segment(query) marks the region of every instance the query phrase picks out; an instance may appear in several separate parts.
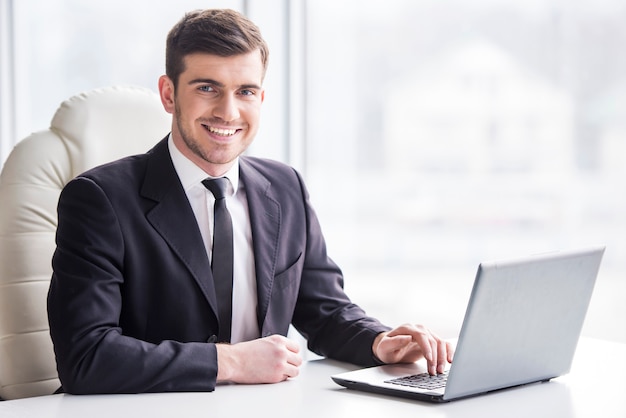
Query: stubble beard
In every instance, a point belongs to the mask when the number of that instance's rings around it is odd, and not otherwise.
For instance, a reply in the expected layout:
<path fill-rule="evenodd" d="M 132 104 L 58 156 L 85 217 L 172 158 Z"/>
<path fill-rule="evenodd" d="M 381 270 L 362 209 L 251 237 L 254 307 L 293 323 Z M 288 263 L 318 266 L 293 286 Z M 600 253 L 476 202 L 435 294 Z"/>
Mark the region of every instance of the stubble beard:
<path fill-rule="evenodd" d="M 175 104 L 175 110 L 176 122 L 178 130 L 182 140 L 188 149 L 195 155 L 207 163 L 214 164 L 215 162 L 211 160 L 207 154 L 200 145 L 198 140 L 191 135 L 185 128 L 182 122 L 182 113 L 179 106 Z"/>
<path fill-rule="evenodd" d="M 237 152 L 234 150 L 228 150 L 229 146 L 218 147 L 214 150 L 212 150 L 214 155 L 210 155 L 201 145 L 200 141 L 196 138 L 187 130 L 183 124 L 182 112 L 179 106 L 176 103 L 175 108 L 176 125 L 182 140 L 187 148 L 196 156 L 206 163 L 214 165 L 223 165 L 232 163 L 241 154 L 247 149 L 247 145 L 245 146 Z M 235 155 L 231 155 L 234 151 Z"/>

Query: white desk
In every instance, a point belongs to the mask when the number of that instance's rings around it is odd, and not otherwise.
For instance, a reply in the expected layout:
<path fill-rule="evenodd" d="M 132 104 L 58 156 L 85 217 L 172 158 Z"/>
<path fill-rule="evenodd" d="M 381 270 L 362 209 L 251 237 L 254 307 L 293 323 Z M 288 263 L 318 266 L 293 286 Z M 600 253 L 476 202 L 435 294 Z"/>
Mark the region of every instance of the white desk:
<path fill-rule="evenodd" d="M 51 417 L 68 418 L 183 417 L 265 417 L 280 418 L 325 417 L 439 417 L 525 417 L 626 417 L 626 344 L 590 339 L 581 339 L 571 373 L 550 382 L 501 391 L 487 395 L 443 404 L 432 404 L 352 391 L 339 387 L 331 381 L 330 374 L 355 368 L 350 365 L 328 360 L 312 360 L 303 365 L 299 378 L 273 385 L 239 385 L 219 386 L 214 393 L 184 393 L 80 396 L 56 395 L 0 402 L 0 418 L 46 418 Z"/>

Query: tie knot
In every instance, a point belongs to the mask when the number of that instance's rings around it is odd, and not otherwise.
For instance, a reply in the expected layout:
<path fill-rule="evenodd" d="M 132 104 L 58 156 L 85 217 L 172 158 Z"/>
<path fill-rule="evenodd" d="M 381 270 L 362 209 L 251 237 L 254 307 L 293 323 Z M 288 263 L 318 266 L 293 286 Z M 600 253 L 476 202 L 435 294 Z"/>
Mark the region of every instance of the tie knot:
<path fill-rule="evenodd" d="M 225 176 L 220 178 L 212 179 L 207 179 L 202 181 L 203 185 L 212 192 L 216 200 L 219 199 L 225 198 L 229 180 Z"/>

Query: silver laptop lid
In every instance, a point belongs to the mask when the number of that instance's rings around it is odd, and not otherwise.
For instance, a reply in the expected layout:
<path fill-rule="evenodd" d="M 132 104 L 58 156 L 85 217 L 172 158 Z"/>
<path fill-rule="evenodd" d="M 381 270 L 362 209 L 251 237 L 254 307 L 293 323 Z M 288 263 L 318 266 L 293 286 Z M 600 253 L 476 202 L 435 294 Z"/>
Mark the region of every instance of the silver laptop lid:
<path fill-rule="evenodd" d="M 482 263 L 479 267 L 459 338 L 445 393 L 444 399 L 452 399 L 516 385 L 549 379 L 569 372 L 573 357 L 592 293 L 604 247 L 573 251 L 543 254 L 516 260 Z"/>

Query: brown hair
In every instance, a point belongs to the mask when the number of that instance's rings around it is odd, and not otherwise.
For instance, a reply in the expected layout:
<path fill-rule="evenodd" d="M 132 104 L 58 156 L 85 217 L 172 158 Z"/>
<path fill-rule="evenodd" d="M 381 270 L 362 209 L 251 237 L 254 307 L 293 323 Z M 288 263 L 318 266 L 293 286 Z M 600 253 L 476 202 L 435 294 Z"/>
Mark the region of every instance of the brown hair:
<path fill-rule="evenodd" d="M 185 70 L 184 59 L 187 55 L 195 53 L 206 53 L 225 57 L 248 53 L 259 49 L 264 70 L 264 76 L 268 64 L 269 50 L 257 26 L 243 15 L 238 12 L 227 9 L 210 9 L 206 10 L 197 10 L 186 14 L 169 32 L 166 45 L 166 74 L 172 81 L 176 88 L 180 74 Z"/>

